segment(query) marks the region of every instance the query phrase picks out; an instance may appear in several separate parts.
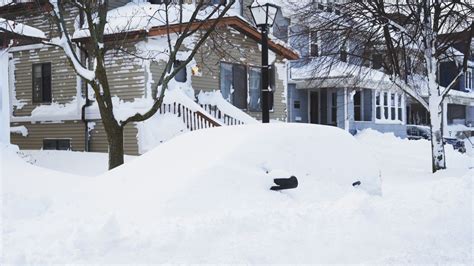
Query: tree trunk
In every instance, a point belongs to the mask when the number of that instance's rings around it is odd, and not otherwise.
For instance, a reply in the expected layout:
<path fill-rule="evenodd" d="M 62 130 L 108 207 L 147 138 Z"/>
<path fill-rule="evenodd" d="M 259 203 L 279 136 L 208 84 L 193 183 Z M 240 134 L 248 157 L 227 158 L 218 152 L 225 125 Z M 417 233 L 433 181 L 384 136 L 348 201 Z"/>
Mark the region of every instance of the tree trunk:
<path fill-rule="evenodd" d="M 445 151 L 443 142 L 442 123 L 442 112 L 435 111 L 434 113 L 432 109 L 430 113 L 431 125 L 431 137 L 432 159 L 432 172 L 434 173 L 439 170 L 446 169 Z"/>
<path fill-rule="evenodd" d="M 119 126 L 111 126 L 110 130 L 107 133 L 109 153 L 109 170 L 111 170 L 123 164 L 124 162 L 124 158 L 123 135 L 123 128 Z"/>

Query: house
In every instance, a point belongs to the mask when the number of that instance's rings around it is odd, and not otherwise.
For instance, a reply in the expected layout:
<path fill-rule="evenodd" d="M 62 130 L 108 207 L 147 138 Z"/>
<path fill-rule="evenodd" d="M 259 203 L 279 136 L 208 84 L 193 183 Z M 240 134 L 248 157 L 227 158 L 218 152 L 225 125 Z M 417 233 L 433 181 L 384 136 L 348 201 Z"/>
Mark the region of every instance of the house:
<path fill-rule="evenodd" d="M 107 140 L 93 96 L 93 91 L 87 88 L 73 70 L 62 50 L 33 40 L 33 42 L 4 46 L 9 55 L 8 65 L 11 112 L 11 142 L 23 149 L 70 149 L 76 151 L 108 152 Z M 171 92 L 159 113 L 172 113 L 180 117 L 187 128 L 191 130 L 203 127 L 243 123 L 241 114 L 229 114 L 215 106 L 201 108 L 194 97 L 201 91 L 218 91 L 244 115 L 258 119 L 260 115 L 260 62 L 261 52 L 259 48 L 260 34 L 249 20 L 249 14 L 245 7 L 253 1 L 238 1 L 230 13 L 219 22 L 216 37 L 210 39 L 201 47 L 190 65 L 176 76 L 173 86 L 182 89 L 190 98 L 185 99 Z M 109 81 L 111 85 L 116 116 L 125 113 L 131 114 L 146 109 L 156 92 L 154 84 L 164 69 L 164 59 L 157 55 L 152 59 L 137 55 L 143 52 L 162 50 L 167 26 L 156 22 L 145 30 L 139 27 L 126 28 L 127 38 L 122 39 L 120 49 L 110 49 L 106 57 Z M 287 89 L 286 60 L 299 58 L 296 53 L 285 46 L 270 40 L 269 45 L 271 51 L 273 102 L 271 119 L 287 121 L 286 103 Z M 47 21 L 41 13 L 51 8 L 48 1 L 19 1 L 0 7 L 0 17 L 28 25 L 42 31 L 48 36 L 54 36 Z M 140 14 L 141 18 L 157 11 L 163 1 L 118 1 L 110 1 L 109 21 L 113 36 L 113 27 L 120 24 L 124 17 L 135 18 L 129 14 Z M 146 151 L 140 140 L 143 123 L 133 123 L 124 128 L 124 146 L 126 154 L 140 154 Z M 69 31 L 74 33 L 73 40 L 77 45 L 76 55 L 84 61 L 86 57 L 79 47 L 88 40 L 85 31 L 76 23 L 81 21 L 81 15 L 72 6 L 66 19 Z M 192 5 L 192 0 L 185 0 L 184 5 Z M 0 32 L 0 40 L 6 37 Z M 179 27 L 177 23 L 169 27 Z"/>
<path fill-rule="evenodd" d="M 337 34 L 330 32 L 320 32 L 312 31 L 305 23 L 297 22 L 291 22 L 289 27 L 290 37 L 288 41 L 291 47 L 299 51 L 301 59 L 292 62 L 289 69 L 288 100 L 288 122 L 310 123 L 337 126 L 354 134 L 358 131 L 369 128 L 384 132 L 389 132 L 403 138 L 407 136 L 407 124 L 428 125 L 429 117 L 424 107 L 394 84 L 385 73 L 383 52 L 361 43 L 356 35 L 343 42 L 338 40 Z M 472 88 L 474 59 L 472 55 L 469 64 L 469 70 L 449 93 L 444 102 L 444 122 L 443 129 L 445 137 L 456 137 L 460 130 L 473 132 L 474 94 Z M 439 74 L 442 86 L 447 86 L 456 77 L 454 62 L 441 62 Z M 342 1 L 316 1 L 319 9 L 328 13 L 338 14 L 338 4 Z M 452 49 L 458 53 L 465 50 L 459 46 Z M 422 92 L 421 97 L 428 97 L 427 93 Z"/>

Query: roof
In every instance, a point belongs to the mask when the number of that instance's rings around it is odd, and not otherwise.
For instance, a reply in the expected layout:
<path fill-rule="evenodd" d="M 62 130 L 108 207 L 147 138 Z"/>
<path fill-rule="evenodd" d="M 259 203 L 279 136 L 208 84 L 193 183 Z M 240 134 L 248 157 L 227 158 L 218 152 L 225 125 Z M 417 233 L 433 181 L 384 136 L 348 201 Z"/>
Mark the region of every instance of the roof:
<path fill-rule="evenodd" d="M 163 5 L 156 5 L 148 3 L 130 3 L 120 7 L 109 11 L 107 17 L 107 24 L 105 30 L 105 41 L 116 40 L 120 38 L 127 38 L 132 39 L 142 37 L 146 37 L 164 35 L 170 32 L 178 32 L 183 25 L 189 21 L 194 11 L 194 5 L 190 5 L 184 4 L 182 11 L 173 4 L 166 13 Z M 256 41 L 261 41 L 261 35 L 256 28 L 231 10 L 226 15 L 217 22 L 217 27 L 229 26 L 248 36 Z M 299 58 L 298 54 L 290 48 L 276 41 L 269 40 L 269 48 L 274 52 L 290 60 L 294 60 Z M 192 23 L 191 29 L 199 27 L 203 28 L 210 27 L 218 17 L 217 12 L 211 19 L 206 19 L 211 9 L 202 9 L 196 18 L 197 21 Z M 89 34 L 86 24 L 84 27 L 75 31 L 73 36 L 73 40 L 79 42 L 87 41 Z M 167 15 L 169 23 L 166 22 Z"/>

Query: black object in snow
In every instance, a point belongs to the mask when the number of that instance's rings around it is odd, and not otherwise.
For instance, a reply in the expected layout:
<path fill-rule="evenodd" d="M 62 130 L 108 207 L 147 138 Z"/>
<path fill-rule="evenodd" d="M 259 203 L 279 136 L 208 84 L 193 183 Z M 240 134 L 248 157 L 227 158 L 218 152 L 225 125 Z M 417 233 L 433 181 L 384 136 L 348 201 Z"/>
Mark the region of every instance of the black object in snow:
<path fill-rule="evenodd" d="M 273 186 L 269 189 L 276 191 L 287 189 L 292 189 L 297 187 L 298 185 L 298 181 L 296 177 L 294 176 L 289 177 L 291 178 L 278 178 L 274 179 L 274 183 L 278 186 Z"/>
<path fill-rule="evenodd" d="M 352 186 L 355 187 L 361 185 L 361 181 L 357 181 L 353 183 Z"/>

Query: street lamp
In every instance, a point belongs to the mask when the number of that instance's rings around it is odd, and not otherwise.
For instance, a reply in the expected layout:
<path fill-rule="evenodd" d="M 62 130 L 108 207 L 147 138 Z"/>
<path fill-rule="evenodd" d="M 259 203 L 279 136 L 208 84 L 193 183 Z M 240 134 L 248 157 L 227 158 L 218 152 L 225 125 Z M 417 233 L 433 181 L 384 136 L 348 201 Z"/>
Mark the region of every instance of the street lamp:
<path fill-rule="evenodd" d="M 268 53 L 268 30 L 272 27 L 275 20 L 276 15 L 279 9 L 277 5 L 266 3 L 261 5 L 256 2 L 249 6 L 255 25 L 259 28 L 261 32 L 262 58 L 262 71 L 261 69 L 262 76 L 261 97 L 262 119 L 262 123 L 269 123 L 270 118 L 269 115 L 269 98 L 270 94 L 269 85 L 269 76 Z"/>

